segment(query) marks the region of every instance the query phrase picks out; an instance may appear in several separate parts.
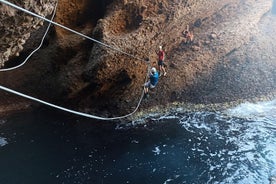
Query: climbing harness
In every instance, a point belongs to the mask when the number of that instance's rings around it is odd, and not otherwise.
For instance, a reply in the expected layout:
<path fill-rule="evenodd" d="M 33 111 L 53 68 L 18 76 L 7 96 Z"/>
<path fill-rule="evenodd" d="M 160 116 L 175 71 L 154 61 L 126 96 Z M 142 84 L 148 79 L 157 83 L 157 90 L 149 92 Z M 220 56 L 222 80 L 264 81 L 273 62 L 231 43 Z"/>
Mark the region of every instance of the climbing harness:
<path fill-rule="evenodd" d="M 90 118 L 101 120 L 116 120 L 126 118 L 134 114 L 138 109 L 140 105 L 144 95 L 144 91 L 143 91 L 136 107 L 132 112 L 126 115 L 115 117 L 107 118 L 84 113 L 66 108 L 47 102 L 39 99 L 19 92 L 0 85 L 0 89 L 13 94 L 26 98 L 30 100 L 38 102 L 51 107 L 54 108 L 67 112 L 78 115 Z M 44 17 L 29 11 L 16 5 L 5 0 L 0 0 L 0 2 L 15 8 L 29 14 L 44 20 L 50 23 L 48 27 L 49 28 L 51 23 L 52 24 L 58 26 L 66 30 L 79 35 L 87 39 L 97 43 L 106 47 L 110 49 L 114 50 L 137 60 L 144 61 L 147 65 L 147 71 L 151 70 L 150 69 L 150 62 L 143 59 L 137 57 L 133 55 L 104 43 L 90 37 L 74 30 L 53 21 L 54 14 L 51 20 L 48 19 Z M 148 79 L 148 72 L 146 72 L 146 77 L 145 81 L 149 80 Z M 29 58 L 29 57 L 23 62 L 24 64 Z M 43 40 L 40 44 L 42 45 Z M 8 70 L 13 70 L 11 68 Z M 46 32 L 44 36 L 47 34 Z M 19 67 L 17 67 L 13 69 L 15 69 Z M 41 46 L 37 49 L 38 50 Z M 1 69 L 0 72 L 2 71 Z"/>
<path fill-rule="evenodd" d="M 20 64 L 16 66 L 8 68 L 0 69 L 0 72 L 9 71 L 20 68 L 22 66 L 28 61 L 30 57 L 42 47 L 44 40 L 49 30 L 52 23 L 50 22 L 48 25 L 48 26 L 43 36 L 39 46 L 27 56 L 25 60 Z M 53 14 L 51 18 L 51 20 L 52 22 L 55 16 L 56 12 L 56 11 L 58 4 L 58 0 L 57 2 L 54 9 Z"/>

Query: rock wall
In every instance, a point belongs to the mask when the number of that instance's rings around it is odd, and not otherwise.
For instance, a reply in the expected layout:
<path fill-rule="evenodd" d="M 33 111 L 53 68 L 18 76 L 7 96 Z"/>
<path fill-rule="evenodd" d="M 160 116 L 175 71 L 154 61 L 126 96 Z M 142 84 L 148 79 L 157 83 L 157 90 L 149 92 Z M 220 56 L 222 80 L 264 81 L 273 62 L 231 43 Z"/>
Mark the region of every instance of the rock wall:
<path fill-rule="evenodd" d="M 271 1 L 260 2 L 252 0 L 242 1 L 237 0 L 211 1 L 200 0 L 202 1 L 126 1 L 113 7 L 108 15 L 96 27 L 97 33 L 104 42 L 115 46 L 131 53 L 140 58 L 150 58 L 151 65 L 157 67 L 157 59 L 156 52 L 159 45 L 163 45 L 167 54 L 168 72 L 169 76 L 162 79 L 154 93 L 154 99 L 146 103 L 145 107 L 152 103 L 158 103 L 162 104 L 176 100 L 200 103 L 227 101 L 244 97 L 259 95 L 265 92 L 253 93 L 246 93 L 250 89 L 239 86 L 233 89 L 234 83 L 228 86 L 224 85 L 225 81 L 218 88 L 216 83 L 220 81 L 216 76 L 215 70 L 219 64 L 225 62 L 233 50 L 237 50 L 243 46 L 249 44 L 253 36 L 259 33 L 259 26 L 260 21 L 269 11 L 271 7 Z M 116 109 L 121 109 L 120 106 L 130 106 L 126 96 L 136 102 L 139 95 L 146 71 L 146 67 L 145 63 L 123 56 L 119 53 L 110 51 L 109 49 L 102 47 L 94 47 L 92 51 L 90 60 L 86 67 L 87 78 L 97 87 L 97 94 L 100 98 L 108 96 L 115 100 L 106 101 L 108 104 L 113 103 Z M 188 25 L 195 35 L 195 42 L 191 45 L 187 45 L 183 44 L 183 32 L 186 28 Z M 116 76 L 121 76 L 121 72 L 126 73 L 129 82 L 122 86 Z M 109 93 L 115 87 L 109 83 L 119 85 L 121 89 L 117 87 L 115 92 Z M 267 89 L 272 86 L 274 82 L 269 82 Z M 243 83 L 250 81 L 247 75 Z M 251 53 L 245 53 L 244 47 L 241 52 L 247 55 Z M 227 69 L 230 65 L 223 70 L 227 75 Z M 83 106 L 87 100 L 84 96 Z M 255 83 L 250 84 L 253 90 Z M 214 92 L 214 86 L 216 86 L 217 92 Z M 226 79 L 230 81 L 234 81 L 230 78 Z M 272 71 L 270 78 L 274 75 Z M 218 79 L 218 81 L 214 81 L 213 78 Z M 111 96 L 116 93 L 116 97 Z M 106 103 L 105 108 L 109 106 Z M 135 106 L 134 102 L 131 107 Z"/>
<path fill-rule="evenodd" d="M 115 48 L 115 50 L 92 42 L 54 26 L 47 39 L 47 43 L 30 61 L 24 68 L 4 74 L 0 72 L 0 83 L 7 86 L 37 97 L 80 110 L 110 116 L 110 114 L 124 114 L 134 109 L 140 97 L 147 72 L 147 64 L 143 61 L 149 58 L 151 66 L 157 67 L 157 59 L 156 52 L 160 44 L 165 50 L 168 76 L 161 78 L 157 87 L 152 93 L 152 98 L 142 103 L 142 109 L 153 105 L 164 104 L 176 101 L 187 101 L 197 103 L 212 103 L 235 100 L 239 98 L 249 98 L 253 96 L 275 91 L 275 64 L 268 58 L 263 68 L 250 67 L 258 65 L 263 61 L 259 52 L 252 54 L 258 48 L 275 48 L 273 35 L 276 26 L 270 25 L 268 19 L 271 6 L 271 0 L 260 1 L 250 0 L 195 0 L 138 0 L 90 1 L 86 0 L 72 1 L 60 0 L 55 20 L 60 23 L 79 31 Z M 195 37 L 194 42 L 188 45 L 183 42 L 183 31 L 189 26 Z M 13 103 L 14 95 L 0 94 L 2 106 Z M 256 73 L 259 79 L 266 82 L 255 86 L 255 81 L 250 79 L 250 73 Z M 239 83 L 235 80 L 241 71 L 240 65 L 245 76 L 243 82 Z M 267 49 L 267 55 L 274 57 L 276 52 L 272 49 Z M 5 9 L 6 14 L 12 14 L 13 10 L 6 7 L 0 7 Z M 126 55 L 118 51 L 118 49 L 133 55 L 138 59 Z M 10 23 L 17 25 L 17 22 L 1 21 L 2 25 Z M 273 34 L 266 34 L 265 28 L 270 29 Z M 262 72 L 266 72 L 266 78 L 260 76 Z M 6 49 L 1 49 L 2 56 L 6 53 Z M 28 33 L 31 39 L 32 35 L 31 27 Z M 18 39 L 15 35 L 13 43 L 17 43 Z M 248 60 L 248 58 L 261 58 L 261 59 Z M 53 7 L 54 1 L 47 5 Z M 1 39 L 12 39 L 7 36 Z M 15 56 L 17 52 L 12 52 L 11 55 Z M 7 31 L 2 26 L 0 30 Z M 255 35 L 259 35 L 257 40 Z"/>
<path fill-rule="evenodd" d="M 5 62 L 14 57 L 18 57 L 23 50 L 26 42 L 30 37 L 32 33 L 40 28 L 45 23 L 40 19 L 26 14 L 19 10 L 13 8 L 2 3 L 0 5 L 0 35 L 1 33 L 0 41 L 1 45 L 0 46 L 0 67 L 4 66 Z M 53 11 L 55 6 L 56 0 L 52 0 L 38 1 L 30 0 L 18 1 L 12 0 L 8 2 L 17 4 L 16 5 L 42 16 L 46 16 L 50 15 Z"/>

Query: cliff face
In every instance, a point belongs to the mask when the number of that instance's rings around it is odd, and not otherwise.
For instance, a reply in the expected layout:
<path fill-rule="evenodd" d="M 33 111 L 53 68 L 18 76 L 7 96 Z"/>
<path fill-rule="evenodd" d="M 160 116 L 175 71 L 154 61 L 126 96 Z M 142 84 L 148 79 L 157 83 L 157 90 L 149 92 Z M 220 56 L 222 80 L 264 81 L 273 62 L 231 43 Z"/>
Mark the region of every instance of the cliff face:
<path fill-rule="evenodd" d="M 271 6 L 271 1 L 240 0 L 200 0 L 196 1 L 188 0 L 158 0 L 151 1 L 135 0 L 97 1 L 91 2 L 87 0 L 69 2 L 62 0 L 59 3 L 55 20 L 60 23 L 83 33 L 121 50 L 143 59 L 149 58 L 152 66 L 157 66 L 157 59 L 156 52 L 159 45 L 165 47 L 168 76 L 161 78 L 157 87 L 152 93 L 152 98 L 142 104 L 142 107 L 146 107 L 176 101 L 186 101 L 198 103 L 209 103 L 222 102 L 252 97 L 269 93 L 275 92 L 276 76 L 275 72 L 276 66 L 274 61 L 275 55 L 275 18 L 269 14 Z M 7 73 L 0 73 L 0 84 L 56 103 L 65 104 L 88 112 L 93 111 L 101 114 L 112 113 L 119 114 L 123 112 L 132 110 L 140 97 L 147 70 L 146 63 L 123 54 L 119 52 L 95 43 L 57 27 L 53 27 L 43 48 L 22 68 Z M 13 9 L 2 5 L 1 8 L 5 10 L 1 18 L 1 32 L 12 32 L 12 27 L 3 27 L 4 25 L 13 23 L 16 34 L 6 36 L 0 39 L 18 46 L 17 28 L 23 27 L 25 31 L 21 36 L 25 39 L 26 45 L 31 45 L 37 36 L 42 34 L 45 27 L 37 20 L 41 28 L 36 31 L 26 29 L 17 21 L 11 22 L 10 18 L 16 20 Z M 7 109 L 7 104 L 14 104 L 14 100 L 27 104 L 21 99 L 1 92 L 1 105 Z M 188 25 L 195 37 L 194 43 L 188 45 L 183 42 L 183 32 Z M 15 46 L 5 48 L 5 44 L 1 44 L 1 62 L 4 63 L 7 59 L 3 59 L 7 54 L 7 49 Z M 48 1 L 43 5 L 48 7 L 48 11 L 44 10 L 45 15 L 50 14 L 54 6 L 54 1 Z M 16 52 L 9 52 L 9 58 L 13 58 L 22 53 Z M 21 47 L 26 54 L 30 47 L 25 47 L 23 42 Z M 29 16 L 21 15 L 20 20 L 27 20 Z M 38 8 L 43 6 L 38 4 L 32 5 Z M 29 34 L 28 38 L 22 36 Z"/>
<path fill-rule="evenodd" d="M 0 42 L 1 43 L 0 48 L 0 67 L 4 66 L 4 63 L 10 59 L 14 58 L 16 56 L 18 57 L 23 49 L 27 40 L 30 38 L 31 34 L 40 28 L 44 24 L 42 20 L 34 17 L 30 15 L 27 15 L 18 10 L 4 4 L 1 4 L 0 7 L 0 29 L 1 33 Z M 56 0 L 36 1 L 30 0 L 28 1 L 23 1 L 19 4 L 21 7 L 31 11 L 42 16 L 46 16 L 52 13 L 55 5 Z M 12 4 L 17 2 L 15 0 L 11 0 Z M 30 45 L 30 47 L 34 47 L 34 45 Z"/>

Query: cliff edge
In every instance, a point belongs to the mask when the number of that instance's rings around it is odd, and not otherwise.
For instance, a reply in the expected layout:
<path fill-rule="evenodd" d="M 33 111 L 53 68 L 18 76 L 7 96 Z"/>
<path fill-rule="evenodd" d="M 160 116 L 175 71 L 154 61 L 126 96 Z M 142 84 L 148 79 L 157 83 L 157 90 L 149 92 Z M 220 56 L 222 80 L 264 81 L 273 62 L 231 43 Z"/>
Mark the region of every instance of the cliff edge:
<path fill-rule="evenodd" d="M 276 18 L 270 12 L 272 2 L 267 0 L 262 2 L 253 0 L 200 0 L 196 1 L 188 0 L 156 0 L 152 1 L 134 0 L 95 1 L 92 3 L 87 0 L 68 2 L 60 0 L 57 11 L 55 21 L 81 32 L 113 47 L 128 53 L 143 60 L 137 59 L 85 39 L 77 35 L 53 26 L 42 48 L 22 67 L 16 70 L 0 73 L 0 84 L 36 97 L 61 105 L 66 106 L 79 110 L 109 116 L 124 114 L 133 110 L 138 102 L 142 92 L 142 88 L 147 72 L 147 63 L 143 61 L 149 58 L 151 66 L 157 67 L 157 57 L 156 53 L 158 46 L 162 45 L 166 53 L 167 76 L 162 76 L 156 88 L 151 91 L 150 98 L 142 102 L 141 108 L 167 104 L 172 102 L 209 103 L 227 102 L 242 99 L 246 99 L 275 93 L 276 76 L 275 45 Z M 35 42 L 45 29 L 46 25 L 40 24 L 41 28 L 35 31 L 31 30 L 27 31 L 30 36 L 24 43 L 20 52 L 10 53 L 10 60 L 1 60 L 5 67 L 18 64 L 29 52 Z M 28 107 L 32 102 L 1 91 L 0 96 L 0 108 L 2 112 Z M 194 41 L 190 44 L 185 44 L 183 34 L 187 24 L 194 35 Z M 7 29 L 5 12 L 1 18 L 1 32 Z M 26 16 L 19 12 L 10 17 L 16 20 Z M 4 36 L 12 43 L 17 43 L 15 37 Z M 53 10 L 54 2 L 48 1 L 49 10 Z M 19 22 L 14 20 L 14 26 L 21 26 Z M 0 52 L 4 55 L 3 43 Z"/>

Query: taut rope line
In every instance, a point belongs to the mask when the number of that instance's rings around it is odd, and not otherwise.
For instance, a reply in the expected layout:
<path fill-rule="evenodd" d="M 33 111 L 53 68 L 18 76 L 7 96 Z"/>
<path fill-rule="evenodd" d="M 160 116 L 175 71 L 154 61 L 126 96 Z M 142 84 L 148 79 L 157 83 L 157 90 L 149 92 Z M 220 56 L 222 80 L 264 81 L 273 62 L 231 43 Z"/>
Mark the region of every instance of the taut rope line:
<path fill-rule="evenodd" d="M 79 32 L 69 28 L 65 26 L 50 20 L 44 17 L 34 13 L 30 11 L 16 5 L 5 0 L 0 0 L 0 2 L 1 2 L 12 7 L 29 14 L 39 18 L 48 22 L 52 24 L 60 27 L 66 30 L 79 35 L 83 37 L 99 44 L 116 51 L 126 55 L 130 57 L 138 60 L 146 62 L 144 61 L 146 60 L 137 57 L 133 55 L 119 49 L 111 46 L 102 42 L 92 38 Z"/>
<path fill-rule="evenodd" d="M 38 102 L 51 107 L 54 108 L 67 112 L 78 115 L 86 117 L 95 119 L 108 121 L 109 120 L 116 120 L 129 117 L 130 116 L 134 114 L 138 109 L 142 101 L 144 94 L 143 90 L 142 93 L 138 103 L 134 111 L 126 115 L 111 118 L 107 118 L 84 113 L 70 109 L 59 106 L 39 99 L 19 92 L 0 85 L 0 89 L 13 94 L 26 98 L 30 100 Z M 9 2 L 4 0 L 0 0 L 3 3 L 13 7 L 24 12 L 37 17 L 46 21 L 50 23 L 48 27 L 49 28 L 51 23 L 64 29 L 79 35 L 90 40 L 102 45 L 113 50 L 117 51 L 130 57 L 141 61 L 143 61 L 148 64 L 146 65 L 148 66 L 147 71 L 151 70 L 150 69 L 150 62 L 139 58 L 133 55 L 118 49 L 99 41 L 85 35 L 53 21 L 41 16 L 27 10 Z M 146 72 L 146 76 L 145 83 L 148 79 L 148 72 Z M 29 59 L 28 57 L 26 60 Z M 41 43 L 42 44 L 43 40 Z"/>
<path fill-rule="evenodd" d="M 140 105 L 143 98 L 143 92 L 136 107 L 134 111 L 126 115 L 117 117 L 109 118 L 102 117 L 89 114 L 80 112 L 78 111 L 73 110 L 59 106 L 56 105 L 33 97 L 16 91 L 5 87 L 0 85 L 0 89 L 13 94 L 26 98 L 30 100 L 35 101 L 40 103 L 51 107 L 57 109 L 67 112 L 77 115 L 94 119 L 103 120 L 107 121 L 110 120 L 116 120 L 126 118 L 134 114 L 138 109 Z"/>
<path fill-rule="evenodd" d="M 9 68 L 0 69 L 0 72 L 10 71 L 18 68 L 24 65 L 32 55 L 40 49 L 43 44 L 45 38 L 50 28 L 51 24 L 50 22 L 46 30 L 44 35 L 43 36 L 39 46 L 33 51 L 32 51 L 28 57 L 26 57 L 24 61 L 20 64 L 16 66 Z M 54 18 L 56 13 L 56 11 L 58 4 L 58 0 L 57 2 L 54 9 L 53 14 L 51 18 L 51 22 Z"/>

